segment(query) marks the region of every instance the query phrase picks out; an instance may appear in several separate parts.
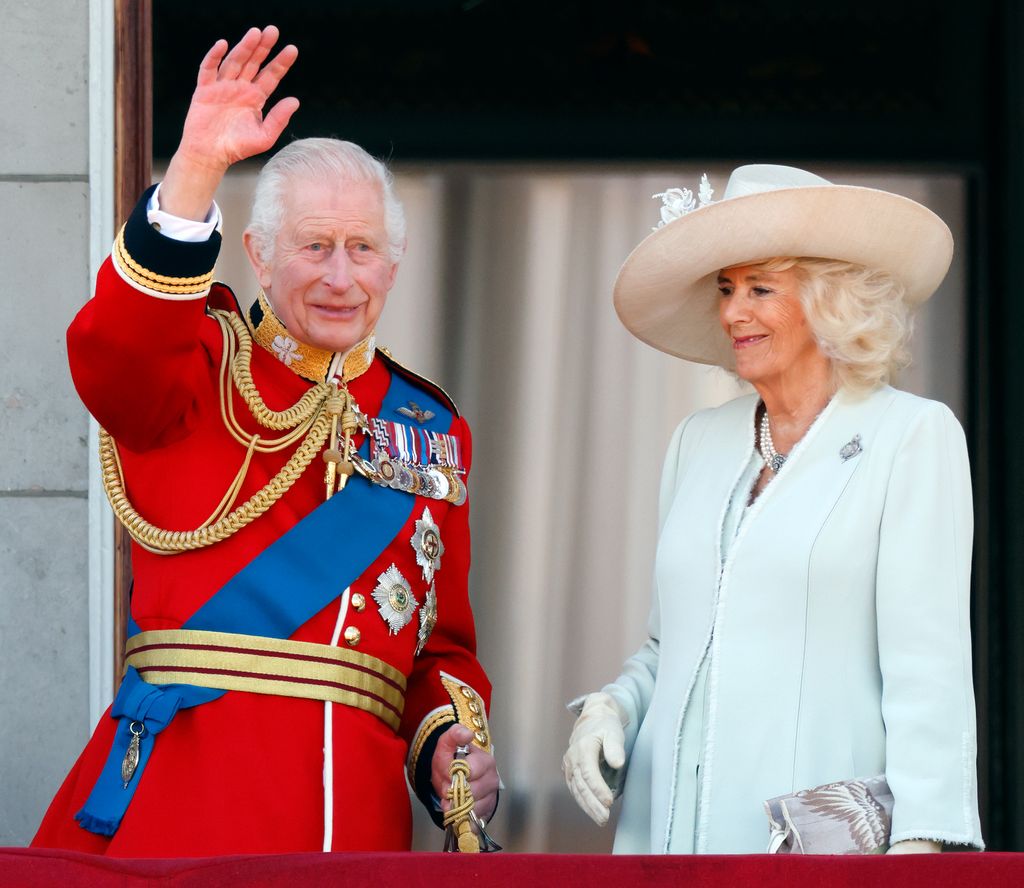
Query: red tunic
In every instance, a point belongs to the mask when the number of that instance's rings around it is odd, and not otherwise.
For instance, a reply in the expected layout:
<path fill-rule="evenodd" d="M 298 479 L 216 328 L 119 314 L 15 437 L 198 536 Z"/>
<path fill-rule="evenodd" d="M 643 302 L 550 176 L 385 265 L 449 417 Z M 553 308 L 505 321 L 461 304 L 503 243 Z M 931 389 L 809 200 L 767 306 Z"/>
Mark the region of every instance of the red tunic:
<path fill-rule="evenodd" d="M 49 808 L 32 844 L 123 856 L 192 856 L 320 850 L 324 842 L 324 702 L 230 690 L 215 701 L 180 712 L 155 741 L 153 753 L 118 831 L 110 838 L 82 830 L 73 818 L 89 794 L 111 748 L 116 722 L 107 712 Z M 86 406 L 118 443 L 128 496 L 140 513 L 159 528 L 194 529 L 211 514 L 242 463 L 245 449 L 226 432 L 217 398 L 222 335 L 203 298 L 159 298 L 161 284 L 144 285 L 121 258 L 108 259 L 99 274 L 96 296 L 80 312 L 67 334 L 74 382 Z M 407 753 L 422 725 L 432 740 L 459 716 L 438 675 L 443 670 L 489 700 L 490 686 L 475 654 L 475 633 L 466 584 L 470 558 L 468 507 L 418 497 L 407 523 L 350 589 L 366 598 L 361 612 L 350 606 L 344 624 L 360 631 L 358 650 L 386 661 L 408 677 L 402 726 L 397 733 L 375 715 L 341 704 L 330 704 L 333 723 L 333 850 L 392 850 L 410 847 L 411 821 L 406 784 Z M 226 541 L 195 551 L 172 555 L 155 555 L 133 544 L 134 587 L 130 611 L 141 630 L 176 629 L 248 562 L 324 501 L 323 465 L 318 458 L 276 505 Z M 394 564 L 422 604 L 428 588 L 410 541 L 427 507 L 440 531 L 445 552 L 435 575 L 438 621 L 421 654 L 415 656 L 418 620 L 392 635 L 371 594 L 381 573 Z M 310 385 L 270 352 L 253 343 L 252 376 L 268 407 L 279 410 L 294 404 Z M 125 243 L 137 243 L 164 276 L 192 248 L 139 228 L 138 211 L 127 225 Z M 367 371 L 348 388 L 364 414 L 376 417 L 394 370 L 379 354 Z M 238 502 L 243 502 L 278 472 L 292 451 L 255 455 Z M 339 598 L 306 622 L 291 638 L 329 645 L 339 615 Z M 450 434 L 459 437 L 466 469 L 471 457 L 469 427 L 453 408 Z M 280 433 L 259 429 L 233 387 L 236 417 L 246 429 L 272 437 Z M 234 308 L 229 291 L 215 285 L 209 303 Z"/>

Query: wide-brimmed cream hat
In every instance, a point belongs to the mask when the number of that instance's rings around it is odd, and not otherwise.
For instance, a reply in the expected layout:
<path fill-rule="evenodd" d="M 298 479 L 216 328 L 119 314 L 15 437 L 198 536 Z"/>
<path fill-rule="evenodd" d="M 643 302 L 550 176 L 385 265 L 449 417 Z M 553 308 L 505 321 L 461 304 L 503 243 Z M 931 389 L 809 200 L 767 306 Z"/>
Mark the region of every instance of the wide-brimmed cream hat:
<path fill-rule="evenodd" d="M 953 241 L 948 227 L 935 213 L 911 199 L 880 190 L 836 184 L 797 168 L 774 165 L 750 165 L 737 168 L 730 177 L 722 200 L 697 205 L 691 194 L 676 190 L 673 202 L 681 214 L 653 232 L 626 259 L 614 285 L 614 305 L 623 324 L 639 339 L 664 352 L 696 362 L 734 368 L 732 346 L 719 323 L 717 277 L 720 269 L 782 257 L 808 257 L 843 260 L 888 272 L 905 285 L 908 304 L 917 305 L 929 298 L 943 280 L 952 259 Z M 663 221 L 675 214 L 671 208 L 663 211 Z M 701 197 L 708 198 L 705 181 Z"/>

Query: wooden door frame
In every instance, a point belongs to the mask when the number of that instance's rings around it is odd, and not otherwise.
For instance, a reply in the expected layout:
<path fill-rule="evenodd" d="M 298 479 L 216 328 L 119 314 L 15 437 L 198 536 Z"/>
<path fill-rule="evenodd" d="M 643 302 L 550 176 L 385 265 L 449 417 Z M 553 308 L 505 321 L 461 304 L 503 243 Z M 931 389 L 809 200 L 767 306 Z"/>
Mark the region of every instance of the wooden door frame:
<path fill-rule="evenodd" d="M 115 118 L 114 147 L 114 229 L 118 230 L 152 179 L 152 0 L 115 0 L 114 16 L 115 38 L 114 44 Z M 114 687 L 118 687 L 123 671 L 132 576 L 130 536 L 122 525 L 114 519 L 114 551 L 113 592 L 114 598 L 113 655 Z"/>

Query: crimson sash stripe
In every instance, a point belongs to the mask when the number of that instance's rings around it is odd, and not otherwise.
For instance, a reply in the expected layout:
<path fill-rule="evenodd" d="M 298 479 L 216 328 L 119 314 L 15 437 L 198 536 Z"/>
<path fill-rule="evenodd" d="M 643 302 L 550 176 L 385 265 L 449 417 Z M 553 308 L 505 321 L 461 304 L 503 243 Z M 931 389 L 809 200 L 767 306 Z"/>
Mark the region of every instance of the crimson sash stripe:
<path fill-rule="evenodd" d="M 289 652 L 270 651 L 237 647 L 180 643 L 157 643 L 134 648 L 129 652 L 129 656 L 155 650 L 173 649 L 182 650 L 197 650 L 245 654 L 271 657 L 345 667 L 371 675 L 390 685 L 400 692 L 404 692 L 404 687 L 392 679 L 368 666 L 330 658 Z"/>
<path fill-rule="evenodd" d="M 377 701 L 400 717 L 403 712 L 386 700 L 371 692 L 347 685 L 327 680 L 284 676 L 272 676 L 262 673 L 199 667 L 177 666 L 155 666 L 136 667 L 140 674 L 153 671 L 162 672 L 186 672 L 213 675 L 229 675 L 262 680 L 279 681 L 300 684 L 310 684 L 331 687 L 354 693 L 358 696 L 370 698 Z"/>

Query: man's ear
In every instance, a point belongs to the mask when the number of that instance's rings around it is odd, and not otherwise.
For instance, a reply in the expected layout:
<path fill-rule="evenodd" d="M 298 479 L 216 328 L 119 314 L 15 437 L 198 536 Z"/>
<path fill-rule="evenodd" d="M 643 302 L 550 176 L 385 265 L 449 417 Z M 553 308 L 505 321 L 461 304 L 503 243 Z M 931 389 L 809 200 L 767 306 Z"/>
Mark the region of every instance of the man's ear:
<path fill-rule="evenodd" d="M 403 241 L 401 257 L 392 263 L 389 274 L 388 285 L 388 291 L 393 287 L 401 260 L 405 253 L 407 241 Z"/>
<path fill-rule="evenodd" d="M 399 262 L 394 262 L 391 266 L 389 274 L 388 285 L 388 292 L 393 286 L 395 281 L 399 266 Z"/>
<path fill-rule="evenodd" d="M 252 268 L 261 287 L 265 290 L 271 286 L 271 275 L 270 266 L 262 258 L 258 249 L 257 239 L 251 231 L 247 229 L 243 234 L 243 245 Z"/>

